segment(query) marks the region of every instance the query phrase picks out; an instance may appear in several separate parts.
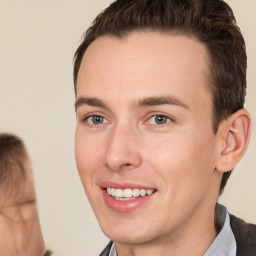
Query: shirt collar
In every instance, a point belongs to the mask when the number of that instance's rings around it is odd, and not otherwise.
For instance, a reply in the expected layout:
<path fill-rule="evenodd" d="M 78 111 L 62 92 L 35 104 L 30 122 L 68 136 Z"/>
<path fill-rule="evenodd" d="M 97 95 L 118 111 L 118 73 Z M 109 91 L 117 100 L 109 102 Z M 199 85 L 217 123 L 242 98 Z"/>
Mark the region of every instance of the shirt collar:
<path fill-rule="evenodd" d="M 221 212 L 226 214 L 215 214 L 218 216 L 216 220 L 218 226 L 218 223 L 224 223 L 219 233 L 214 240 L 204 255 L 205 256 L 235 256 L 236 254 L 237 247 L 235 238 L 232 230 L 230 224 L 230 218 L 227 209 L 223 206 L 218 204 L 217 207 L 216 212 Z"/>
<path fill-rule="evenodd" d="M 110 250 L 109 256 L 117 256 L 115 248 L 115 244 L 113 243 Z"/>

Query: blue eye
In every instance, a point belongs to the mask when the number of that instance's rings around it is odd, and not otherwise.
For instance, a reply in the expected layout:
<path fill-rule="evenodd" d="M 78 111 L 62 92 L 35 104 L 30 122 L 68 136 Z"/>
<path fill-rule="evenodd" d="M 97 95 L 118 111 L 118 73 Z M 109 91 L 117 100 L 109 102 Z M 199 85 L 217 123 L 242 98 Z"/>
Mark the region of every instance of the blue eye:
<path fill-rule="evenodd" d="M 94 115 L 89 117 L 88 116 L 87 120 L 90 124 L 97 125 L 104 124 L 102 123 L 107 123 L 107 121 L 104 117 L 96 115 Z"/>
<path fill-rule="evenodd" d="M 163 125 L 171 121 L 171 119 L 166 116 L 162 115 L 156 115 L 152 116 L 149 120 L 149 123 L 152 124 Z"/>

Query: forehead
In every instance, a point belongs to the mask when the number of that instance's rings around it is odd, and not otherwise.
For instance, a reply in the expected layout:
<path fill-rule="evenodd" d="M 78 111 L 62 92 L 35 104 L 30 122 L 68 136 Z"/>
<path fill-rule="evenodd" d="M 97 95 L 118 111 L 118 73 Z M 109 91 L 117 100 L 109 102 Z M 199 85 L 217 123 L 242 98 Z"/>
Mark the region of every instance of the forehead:
<path fill-rule="evenodd" d="M 194 38 L 182 35 L 175 35 L 153 32 L 134 32 L 123 38 L 119 38 L 108 36 L 101 37 L 95 40 L 88 48 L 84 55 L 78 75 L 77 86 L 77 96 L 95 96 L 95 94 L 106 96 L 108 91 L 113 93 L 118 97 L 125 92 L 132 91 L 139 97 L 148 96 L 144 93 L 154 93 L 153 91 L 166 94 L 167 93 L 176 94 L 176 91 L 183 91 L 185 97 L 190 97 L 193 92 L 200 90 L 209 93 L 207 82 L 207 78 L 209 71 L 209 58 L 207 49 L 205 45 L 195 40 Z"/>

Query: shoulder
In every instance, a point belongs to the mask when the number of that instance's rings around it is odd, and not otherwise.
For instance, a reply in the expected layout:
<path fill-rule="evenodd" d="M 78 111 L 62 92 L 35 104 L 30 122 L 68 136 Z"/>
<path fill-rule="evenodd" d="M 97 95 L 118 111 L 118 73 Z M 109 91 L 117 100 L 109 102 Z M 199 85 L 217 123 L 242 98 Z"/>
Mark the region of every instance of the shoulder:
<path fill-rule="evenodd" d="M 113 244 L 113 241 L 110 241 L 109 243 L 99 256 L 109 256 L 110 250 Z"/>
<path fill-rule="evenodd" d="M 248 223 L 247 223 L 243 220 L 235 216 L 230 214 L 230 224 L 236 240 L 237 246 L 237 256 L 255 256 L 256 254 L 256 225 Z"/>

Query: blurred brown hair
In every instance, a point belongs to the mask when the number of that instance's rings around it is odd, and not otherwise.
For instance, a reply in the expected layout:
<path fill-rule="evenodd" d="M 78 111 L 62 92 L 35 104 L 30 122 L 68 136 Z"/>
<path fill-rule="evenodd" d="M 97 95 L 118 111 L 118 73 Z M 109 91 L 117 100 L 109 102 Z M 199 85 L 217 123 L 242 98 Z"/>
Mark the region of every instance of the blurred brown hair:
<path fill-rule="evenodd" d="M 24 161 L 27 154 L 23 141 L 15 135 L 6 133 L 0 133 L 0 191 L 5 193 L 9 193 L 18 192 L 21 185 L 21 181 L 25 179 Z"/>

